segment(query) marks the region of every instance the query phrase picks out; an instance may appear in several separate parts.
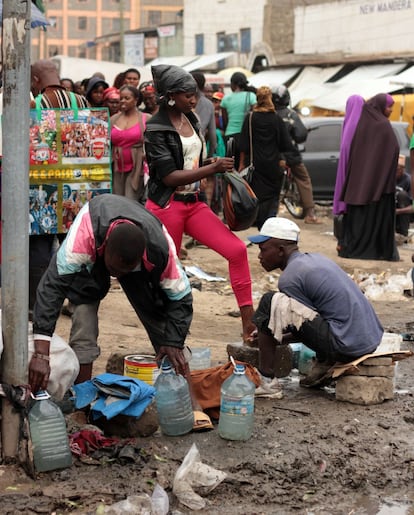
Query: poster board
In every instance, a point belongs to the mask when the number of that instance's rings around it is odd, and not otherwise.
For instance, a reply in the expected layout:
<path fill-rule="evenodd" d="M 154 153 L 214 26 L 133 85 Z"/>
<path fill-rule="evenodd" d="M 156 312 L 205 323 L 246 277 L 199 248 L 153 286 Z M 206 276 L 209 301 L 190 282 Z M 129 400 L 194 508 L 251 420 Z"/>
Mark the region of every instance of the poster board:
<path fill-rule="evenodd" d="M 30 134 L 29 155 L 30 177 L 29 206 L 29 235 L 66 233 L 78 212 L 87 201 L 99 194 L 111 192 L 111 155 L 109 125 L 109 111 L 105 108 L 73 109 L 30 109 Z"/>

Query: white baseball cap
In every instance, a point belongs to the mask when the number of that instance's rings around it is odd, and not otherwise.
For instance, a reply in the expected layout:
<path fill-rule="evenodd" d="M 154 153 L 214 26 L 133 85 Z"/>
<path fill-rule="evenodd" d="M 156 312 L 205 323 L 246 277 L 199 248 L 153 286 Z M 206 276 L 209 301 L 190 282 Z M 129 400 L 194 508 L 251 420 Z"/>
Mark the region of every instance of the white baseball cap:
<path fill-rule="evenodd" d="M 288 219 L 279 217 L 271 217 L 265 221 L 258 235 L 254 236 L 249 236 L 248 239 L 252 242 L 257 244 L 262 243 L 271 238 L 275 238 L 283 240 L 298 242 L 300 230 L 296 223 Z"/>

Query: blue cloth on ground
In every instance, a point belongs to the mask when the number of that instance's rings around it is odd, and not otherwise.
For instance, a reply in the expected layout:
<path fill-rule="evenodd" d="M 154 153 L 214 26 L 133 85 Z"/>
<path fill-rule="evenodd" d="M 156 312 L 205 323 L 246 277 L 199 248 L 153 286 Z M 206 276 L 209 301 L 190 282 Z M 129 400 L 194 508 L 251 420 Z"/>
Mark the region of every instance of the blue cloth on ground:
<path fill-rule="evenodd" d="M 138 418 L 141 416 L 145 409 L 151 402 L 155 394 L 155 388 L 140 380 L 116 374 L 105 373 L 97 376 L 91 380 L 73 386 L 72 388 L 75 393 L 75 408 L 80 409 L 90 404 L 92 417 L 94 420 L 104 415 L 108 420 L 119 414 L 132 416 Z"/>

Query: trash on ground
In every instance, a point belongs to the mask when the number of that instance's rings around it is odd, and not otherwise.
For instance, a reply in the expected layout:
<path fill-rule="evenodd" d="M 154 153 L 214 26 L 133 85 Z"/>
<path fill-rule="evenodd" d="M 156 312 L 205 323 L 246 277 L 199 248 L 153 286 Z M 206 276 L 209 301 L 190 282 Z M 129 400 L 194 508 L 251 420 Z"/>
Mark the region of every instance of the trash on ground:
<path fill-rule="evenodd" d="M 226 278 L 211 275 L 203 271 L 203 270 L 196 266 L 185 266 L 185 269 L 186 273 L 197 277 L 197 278 L 206 280 L 211 282 L 216 281 L 226 281 Z"/>
<path fill-rule="evenodd" d="M 176 473 L 173 483 L 173 492 L 182 504 L 193 510 L 200 510 L 206 507 L 206 502 L 196 491 L 203 495 L 207 494 L 220 484 L 227 476 L 227 474 L 208 465 L 202 463 L 197 446 L 193 444 Z"/>
<path fill-rule="evenodd" d="M 152 515 L 152 504 L 151 497 L 146 494 L 139 495 L 135 495 L 129 496 L 125 499 L 114 504 L 109 506 L 105 506 L 104 510 L 100 512 L 106 515 Z"/>
<path fill-rule="evenodd" d="M 96 515 L 106 514 L 107 515 L 166 515 L 169 511 L 169 499 L 167 494 L 163 488 L 157 483 L 151 497 L 148 494 L 132 495 L 123 500 L 113 504 L 114 505 L 106 506 L 101 504 L 96 511 Z"/>
<path fill-rule="evenodd" d="M 354 281 L 356 282 L 369 300 L 390 300 L 397 299 L 404 296 L 405 291 L 413 289 L 413 283 L 410 270 L 405 274 L 392 274 L 389 272 L 383 272 L 379 274 L 368 274 L 361 271 L 355 270 L 353 276 Z"/>

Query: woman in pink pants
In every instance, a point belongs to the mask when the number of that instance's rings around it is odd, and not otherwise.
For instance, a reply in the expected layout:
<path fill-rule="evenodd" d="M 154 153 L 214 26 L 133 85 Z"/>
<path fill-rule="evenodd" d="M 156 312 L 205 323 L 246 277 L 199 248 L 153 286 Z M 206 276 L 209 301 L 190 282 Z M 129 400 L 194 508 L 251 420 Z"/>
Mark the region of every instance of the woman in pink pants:
<path fill-rule="evenodd" d="M 148 121 L 145 134 L 145 146 L 150 172 L 146 207 L 164 223 L 174 241 L 177 251 L 181 249 L 182 237 L 184 233 L 217 252 L 228 260 L 230 280 L 241 313 L 243 337 L 244 341 L 249 342 L 255 327 L 252 321 L 253 307 L 251 279 L 245 243 L 232 233 L 213 212 L 206 203 L 203 191 L 203 179 L 214 174 L 232 170 L 234 165 L 233 158 L 218 158 L 202 161 L 203 141 L 200 135 L 198 117 L 191 111 L 195 108 L 197 86 L 192 76 L 180 67 L 169 65 L 152 66 L 154 82 L 161 103 L 159 111 Z"/>

